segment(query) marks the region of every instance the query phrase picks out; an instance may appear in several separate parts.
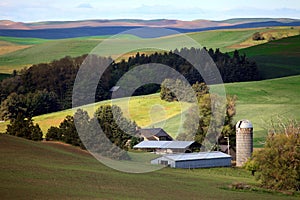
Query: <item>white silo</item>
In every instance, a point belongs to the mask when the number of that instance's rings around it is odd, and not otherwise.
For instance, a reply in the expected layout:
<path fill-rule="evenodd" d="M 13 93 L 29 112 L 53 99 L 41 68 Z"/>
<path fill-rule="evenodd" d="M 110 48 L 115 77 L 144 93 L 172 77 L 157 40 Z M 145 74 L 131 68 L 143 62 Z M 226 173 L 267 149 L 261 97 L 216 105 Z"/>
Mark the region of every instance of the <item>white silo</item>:
<path fill-rule="evenodd" d="M 252 123 L 248 120 L 241 120 L 237 122 L 236 127 L 236 166 L 243 166 L 244 163 L 251 157 L 253 150 L 253 127 Z"/>

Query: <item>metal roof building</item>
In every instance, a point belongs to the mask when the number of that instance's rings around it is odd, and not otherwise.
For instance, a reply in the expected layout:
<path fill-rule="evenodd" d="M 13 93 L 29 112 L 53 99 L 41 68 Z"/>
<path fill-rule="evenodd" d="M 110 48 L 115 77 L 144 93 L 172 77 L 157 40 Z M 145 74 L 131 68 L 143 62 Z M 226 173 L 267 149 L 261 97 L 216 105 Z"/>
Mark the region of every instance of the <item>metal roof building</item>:
<path fill-rule="evenodd" d="M 199 168 L 220 167 L 230 167 L 231 165 L 231 156 L 227 154 L 218 151 L 215 151 L 211 152 L 207 152 L 191 153 L 171 154 L 167 154 L 160 157 L 152 160 L 150 164 L 160 164 L 172 167 L 173 168 Z"/>
<path fill-rule="evenodd" d="M 178 153 L 191 152 L 191 146 L 195 144 L 195 141 L 143 141 L 133 147 L 135 149 L 140 149 L 150 151 L 154 151 L 154 152 L 163 154 L 164 153 Z"/>

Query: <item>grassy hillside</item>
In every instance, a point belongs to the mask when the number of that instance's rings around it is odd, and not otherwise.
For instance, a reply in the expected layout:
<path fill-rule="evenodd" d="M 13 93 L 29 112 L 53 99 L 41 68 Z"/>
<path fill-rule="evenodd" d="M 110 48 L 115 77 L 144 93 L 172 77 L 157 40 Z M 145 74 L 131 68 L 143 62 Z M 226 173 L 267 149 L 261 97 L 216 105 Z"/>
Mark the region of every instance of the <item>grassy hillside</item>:
<path fill-rule="evenodd" d="M 0 56 L 0 60 L 1 72 L 7 73 L 11 73 L 14 69 L 18 70 L 24 68 L 24 66 L 29 66 L 33 64 L 36 64 L 44 62 L 49 62 L 53 60 L 57 60 L 67 55 L 72 56 L 79 56 L 83 54 L 91 51 L 100 41 L 81 39 L 66 39 L 64 40 L 55 40 L 47 42 L 42 43 L 24 48 L 20 50 L 6 54 Z"/>
<path fill-rule="evenodd" d="M 240 50 L 241 53 L 246 53 L 246 55 L 257 62 L 260 71 L 264 79 L 272 78 L 281 77 L 300 74 L 300 36 L 295 36 L 293 37 L 285 38 L 280 40 L 276 40 L 268 43 Z"/>
<path fill-rule="evenodd" d="M 242 199 L 268 199 L 272 200 L 287 199 L 291 200 L 298 199 L 299 195 L 292 196 L 276 193 L 267 192 L 262 190 L 254 191 L 240 191 L 227 189 L 228 185 L 238 182 L 242 182 L 253 185 L 257 184 L 253 177 L 247 172 L 241 169 L 227 168 L 201 169 L 192 170 L 174 169 L 167 168 L 162 170 L 144 174 L 132 174 L 119 172 L 111 169 L 103 165 L 87 153 L 77 148 L 56 143 L 34 142 L 6 135 L 0 135 L 0 156 L 1 162 L 0 169 L 0 195 L 2 199 L 187 199 L 227 199 L 233 200 Z"/>
<path fill-rule="evenodd" d="M 104 39 L 109 36 L 97 36 L 95 37 L 87 37 L 56 40 L 48 40 L 32 38 L 22 38 L 0 37 L 0 45 L 2 50 L 0 50 L 0 73 L 10 73 L 15 69 L 20 69 L 26 66 L 43 62 L 49 62 L 56 59 L 59 59 L 65 56 L 77 56 L 88 53 Z M 251 36 L 256 32 L 260 32 L 266 35 L 271 34 L 277 38 L 286 37 L 288 36 L 299 35 L 299 27 L 292 29 L 289 27 L 278 27 L 276 28 L 240 29 L 207 31 L 192 33 L 188 33 L 187 36 L 189 36 L 203 46 L 210 48 L 219 48 L 223 51 L 230 51 L 255 45 L 268 42 L 267 40 L 259 41 L 252 41 Z M 176 35 L 152 39 L 151 38 L 151 43 L 163 44 L 166 48 L 175 49 L 180 36 Z M 135 36 L 124 35 L 118 42 L 120 50 L 128 48 L 128 44 L 131 44 L 133 39 L 134 40 L 138 38 Z M 128 57 L 128 55 L 124 55 L 124 59 Z M 152 54 L 152 51 L 147 52 Z M 141 48 L 139 51 L 143 51 Z"/>
<path fill-rule="evenodd" d="M 278 122 L 278 119 L 295 119 L 300 120 L 300 93 L 299 89 L 300 83 L 300 76 L 295 76 L 291 77 L 288 77 L 263 81 L 226 84 L 226 90 L 227 94 L 236 95 L 238 96 L 237 109 L 237 113 L 235 117 L 236 121 L 240 119 L 248 119 L 252 121 L 254 126 L 254 142 L 256 147 L 261 147 L 268 130 L 271 126 L 271 120 Z"/>
<path fill-rule="evenodd" d="M 139 126 L 144 127 L 150 126 L 157 123 L 163 121 L 166 127 L 170 127 L 165 129 L 175 136 L 177 132 L 181 125 L 177 120 L 175 124 L 174 121 L 164 121 L 167 119 L 174 117 L 188 109 L 189 105 L 188 103 L 172 102 L 161 101 L 159 94 L 155 94 L 153 95 L 149 95 L 129 98 L 131 99 L 129 100 L 125 98 L 113 101 L 113 104 L 117 105 L 122 108 L 124 115 L 129 118 L 135 121 Z M 39 124 L 45 135 L 48 129 L 52 126 L 58 126 L 64 119 L 68 115 L 72 115 L 76 110 L 69 109 L 62 111 L 43 115 L 39 116 L 33 118 L 35 122 Z M 92 116 L 96 109 L 101 105 L 107 104 L 111 104 L 111 101 L 101 101 L 103 102 L 82 107 L 85 110 L 89 112 L 90 116 Z M 8 122 L 2 122 L 0 125 L 0 132 L 5 132 Z"/>
<path fill-rule="evenodd" d="M 276 122 L 277 117 L 291 118 L 300 120 L 299 111 L 300 113 L 300 93 L 299 89 L 300 81 L 300 76 L 296 76 L 290 77 L 262 81 L 225 84 L 227 94 L 238 96 L 237 107 L 237 113 L 235 117 L 235 121 L 242 119 L 248 119 L 252 121 L 254 125 L 254 143 L 255 147 L 261 147 L 267 133 L 267 129 L 271 126 L 270 121 L 275 120 Z M 184 130 L 182 128 L 182 123 L 184 122 L 185 116 L 183 112 L 188 108 L 189 104 L 181 104 L 177 102 L 168 103 L 160 100 L 159 94 L 136 97 L 132 97 L 129 103 L 129 112 L 126 111 L 127 99 L 121 99 L 114 103 L 124 108 L 124 114 L 137 122 L 137 124 L 143 127 L 162 127 L 175 138 L 177 133 Z M 45 133 L 50 126 L 58 126 L 60 122 L 64 119 L 67 114 L 72 115 L 73 111 L 71 110 L 67 110 L 59 112 L 38 116 L 34 118 L 35 122 L 39 123 L 44 133 Z M 97 104 L 84 107 L 92 114 L 95 108 L 102 104 L 110 103 L 107 101 Z M 0 132 L 4 132 L 7 124 L 7 122 L 3 123 L 0 123 Z"/>

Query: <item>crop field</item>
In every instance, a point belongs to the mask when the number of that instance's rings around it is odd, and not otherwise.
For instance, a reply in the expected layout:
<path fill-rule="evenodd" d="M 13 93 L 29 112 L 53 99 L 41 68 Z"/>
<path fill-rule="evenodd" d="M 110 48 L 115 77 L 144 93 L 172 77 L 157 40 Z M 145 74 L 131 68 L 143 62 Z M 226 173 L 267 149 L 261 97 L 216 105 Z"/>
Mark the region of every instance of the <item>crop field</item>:
<path fill-rule="evenodd" d="M 258 189 L 255 187 L 259 184 L 249 172 L 242 169 L 234 168 L 219 168 L 187 170 L 183 169 L 174 169 L 166 168 L 161 170 L 143 174 L 133 174 L 125 173 L 110 169 L 99 162 L 88 153 L 75 147 L 59 143 L 51 142 L 34 142 L 6 135 L 0 135 L 0 156 L 1 162 L 0 169 L 0 196 L 4 199 L 112 199 L 184 199 L 188 197 L 190 199 L 228 199 L 232 200 L 243 199 L 268 199 L 272 200 L 287 199 L 291 200 L 300 198 L 298 192 L 294 196 Z M 229 188 L 229 185 L 239 182 L 251 185 L 254 188 L 250 190 L 234 190 Z"/>
<path fill-rule="evenodd" d="M 50 40 L 34 38 L 24 38 L 0 37 L 0 73 L 10 73 L 14 70 L 20 70 L 26 66 L 29 67 L 34 64 L 56 60 L 66 56 L 78 56 L 89 53 L 105 39 L 109 38 L 109 36 L 94 36 L 90 37 L 86 37 Z M 192 38 L 202 46 L 213 49 L 218 48 L 223 52 L 227 52 L 268 42 L 267 40 L 259 41 L 253 41 L 251 36 L 256 32 L 260 32 L 265 35 L 269 35 L 271 34 L 278 39 L 286 37 L 300 34 L 300 29 L 297 27 L 293 29 L 289 27 L 277 27 L 275 28 L 266 28 L 244 29 L 222 30 L 207 31 L 191 33 L 186 33 L 187 36 Z M 131 53 L 139 51 L 148 54 L 153 52 L 153 50 L 142 49 L 142 45 L 146 40 L 146 43 L 165 47 L 165 50 L 173 50 L 176 48 L 182 48 L 177 41 L 183 36 L 175 35 L 151 39 L 142 39 L 138 37 L 130 35 L 120 35 L 116 41 L 120 52 L 126 52 L 122 58 L 128 58 L 128 52 L 126 50 L 134 43 L 141 43 L 141 48 L 135 50 Z M 161 49 L 155 49 L 155 51 L 161 51 Z M 112 57 L 115 55 L 107 55 Z"/>

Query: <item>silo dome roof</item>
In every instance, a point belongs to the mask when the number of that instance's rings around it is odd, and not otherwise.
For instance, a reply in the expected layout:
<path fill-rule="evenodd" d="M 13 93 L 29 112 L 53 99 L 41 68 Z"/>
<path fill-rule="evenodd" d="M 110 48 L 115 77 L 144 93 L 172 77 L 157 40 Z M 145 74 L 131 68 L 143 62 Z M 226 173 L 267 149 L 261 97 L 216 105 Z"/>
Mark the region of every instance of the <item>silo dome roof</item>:
<path fill-rule="evenodd" d="M 248 120 L 241 120 L 237 122 L 236 127 L 237 128 L 253 128 L 253 127 L 252 123 Z"/>

